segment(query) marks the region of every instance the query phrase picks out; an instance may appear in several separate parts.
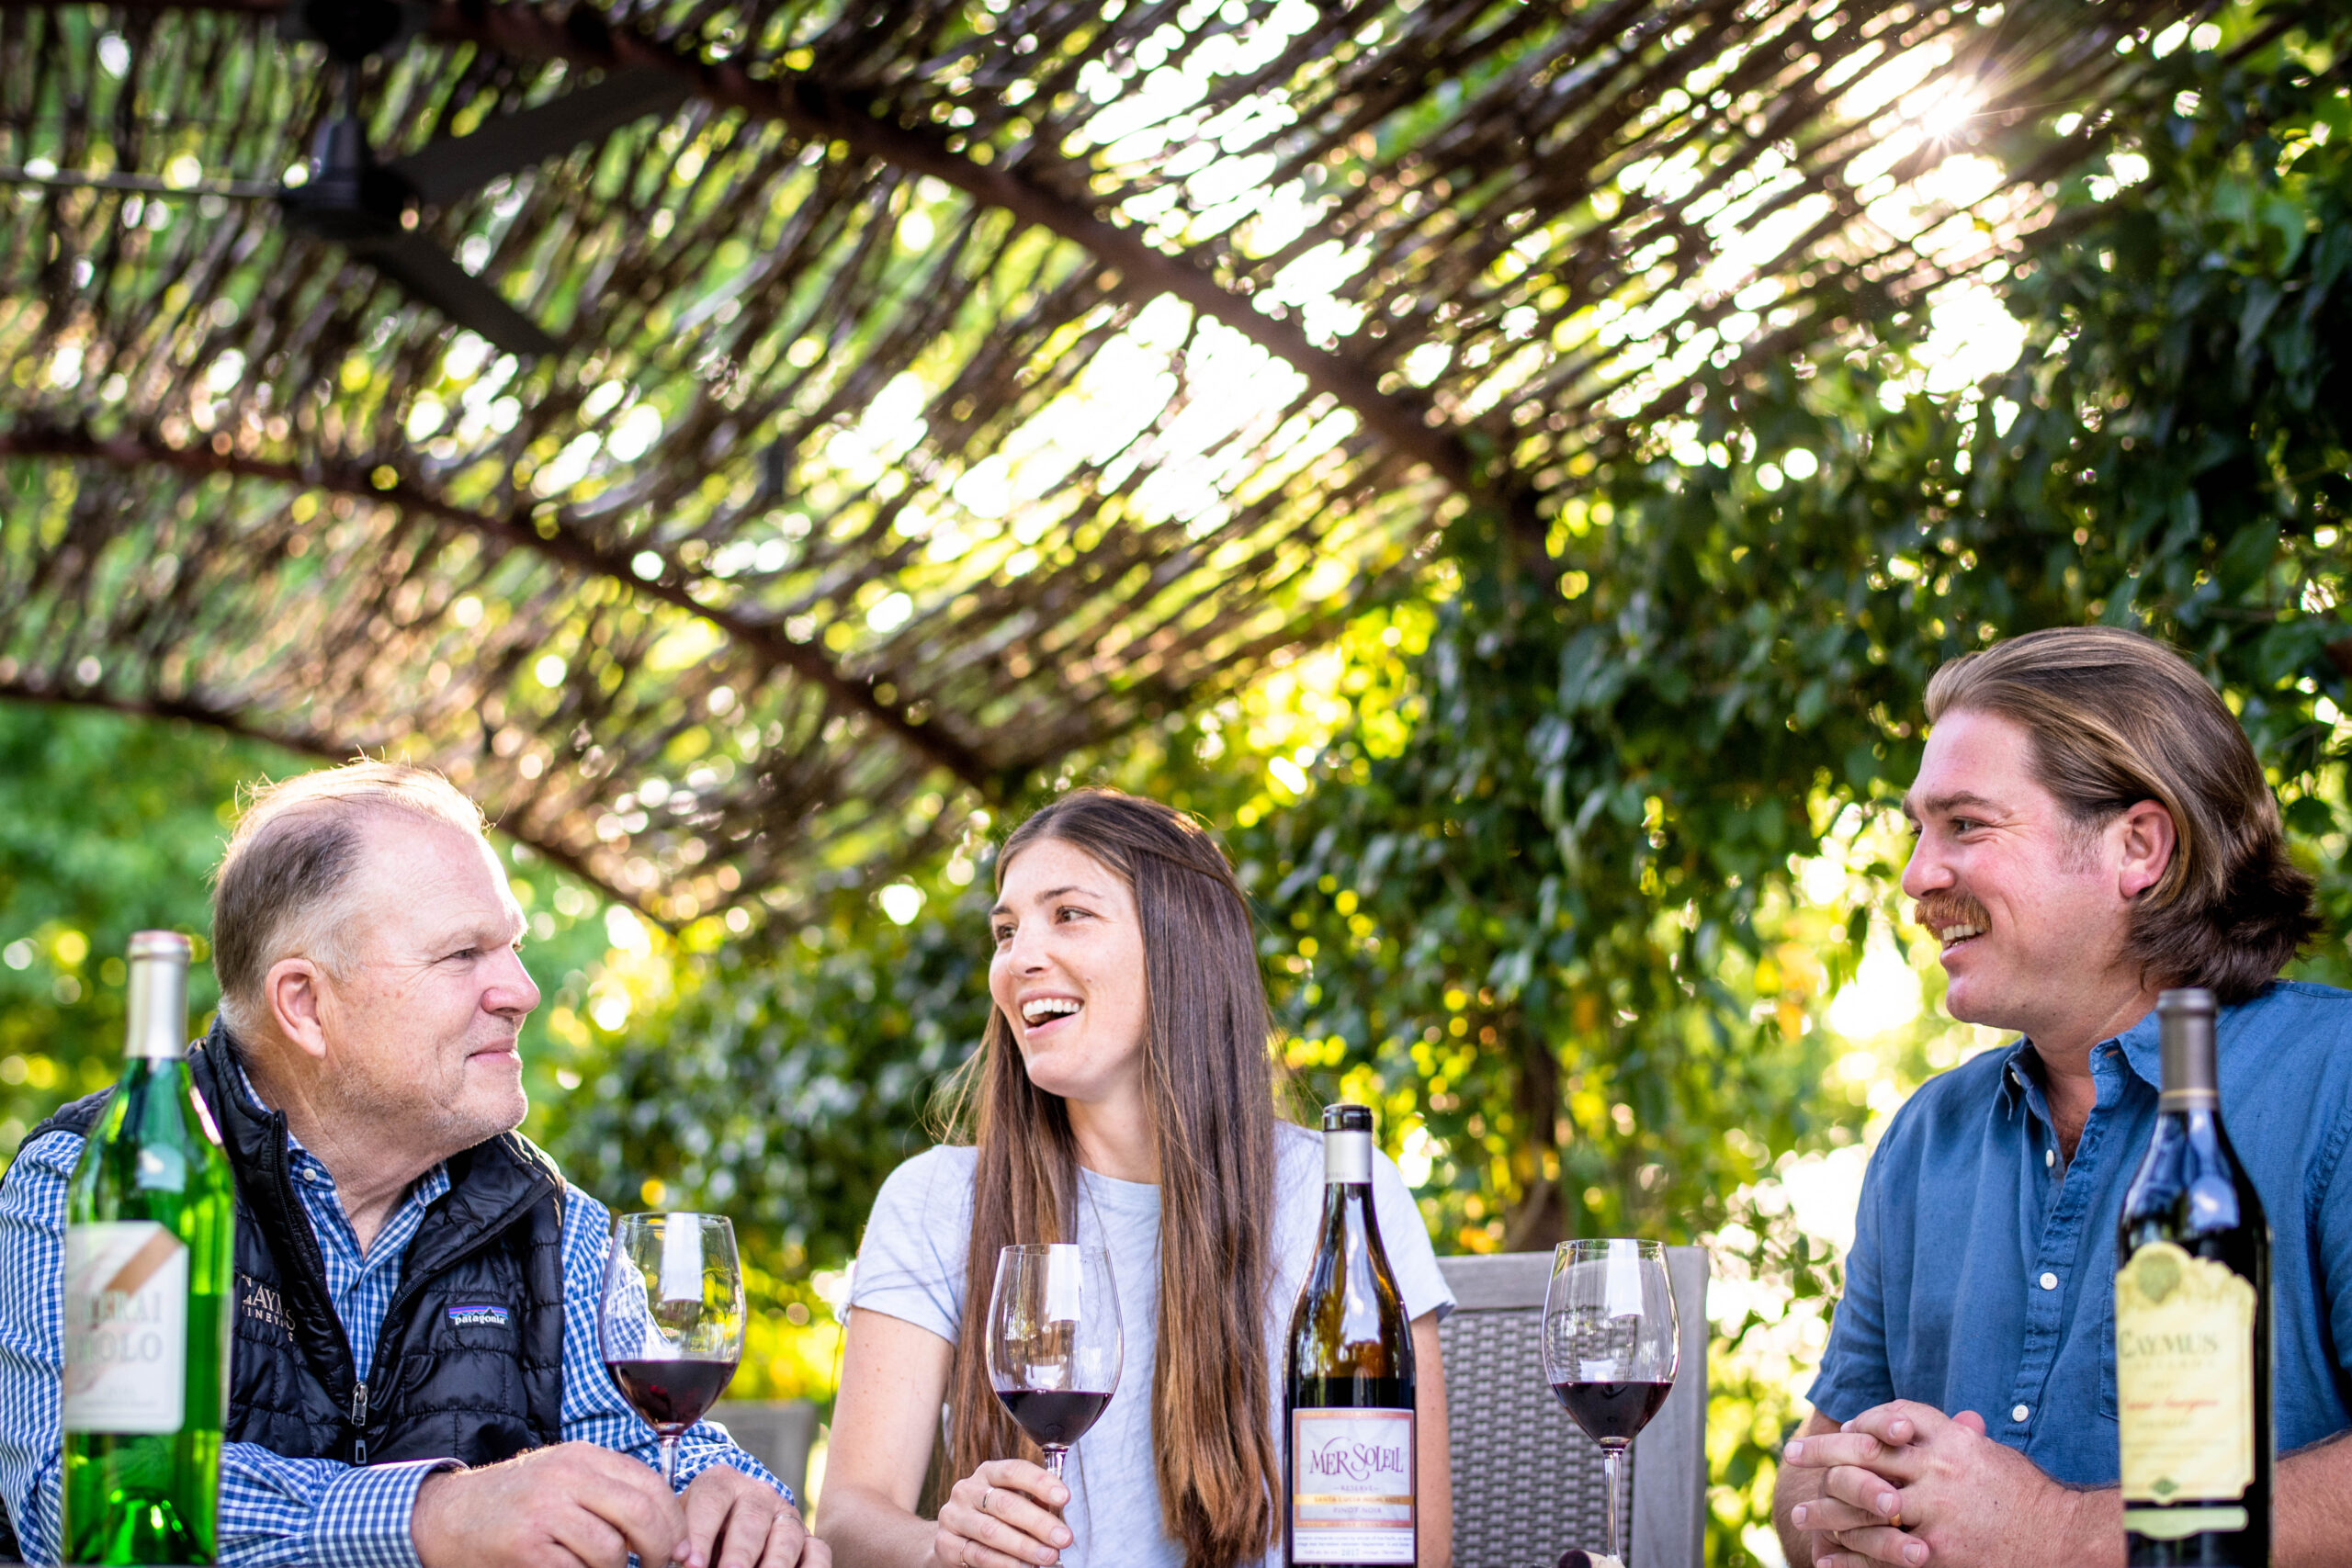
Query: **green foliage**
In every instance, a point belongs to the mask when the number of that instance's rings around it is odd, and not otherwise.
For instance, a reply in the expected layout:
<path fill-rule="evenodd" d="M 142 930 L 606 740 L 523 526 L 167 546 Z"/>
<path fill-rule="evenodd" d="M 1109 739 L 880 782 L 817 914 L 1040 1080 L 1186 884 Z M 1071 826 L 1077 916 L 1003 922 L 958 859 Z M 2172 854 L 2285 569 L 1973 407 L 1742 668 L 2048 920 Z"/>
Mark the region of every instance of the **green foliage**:
<path fill-rule="evenodd" d="M 899 927 L 854 895 L 838 899 L 830 917 L 762 942 L 680 957 L 676 999 L 613 1042 L 552 1137 L 571 1176 L 591 1190 L 624 1195 L 658 1181 L 666 1200 L 728 1210 L 745 1225 L 746 1251 L 786 1277 L 839 1266 L 853 1254 L 874 1191 L 895 1164 L 931 1145 L 924 1112 L 937 1083 L 969 1053 L 987 1017 L 985 916 L 989 897 L 966 894 L 952 915 Z"/>
<path fill-rule="evenodd" d="M 198 939 L 200 958 L 209 927 L 209 874 L 227 836 L 225 811 L 238 782 L 284 766 L 282 753 L 182 723 L 159 723 L 63 707 L 0 705 L 0 1152 L 12 1151 L 26 1130 L 62 1100 L 111 1083 L 119 1063 L 124 1024 L 124 948 L 132 931 L 177 929 Z M 190 1012 L 201 1021 L 215 1004 L 209 966 L 199 962 L 191 976 Z"/>
<path fill-rule="evenodd" d="M 1731 1194 L 1788 1154 L 1855 1132 L 1860 1111 L 1820 1092 L 1823 1061 L 1807 1013 L 1858 963 L 1870 909 L 1827 923 L 1798 974 L 1785 953 L 1792 873 L 1845 807 L 1882 805 L 1916 770 L 1924 680 L 1942 660 L 2017 631 L 2095 619 L 2143 626 L 2184 647 L 2228 694 L 2274 773 L 2339 920 L 2352 888 L 2342 873 L 2346 688 L 2352 634 L 2340 613 L 2352 377 L 2335 346 L 2352 340 L 2352 164 L 2342 86 L 2324 72 L 2350 28 L 2328 45 L 2297 36 L 2237 63 L 2182 55 L 2163 109 L 2122 130 L 2150 165 L 2137 186 L 2102 198 L 2088 180 L 2006 291 L 2030 347 L 2009 374 L 1951 400 L 1904 392 L 1913 321 L 1873 322 L 1849 354 L 1724 396 L 1653 449 L 1602 467 L 1556 524 L 1557 592 L 1514 560 L 1495 520 L 1467 515 L 1447 540 L 1458 581 L 1413 671 L 1408 732 L 1368 705 L 1323 755 L 1307 797 L 1241 836 L 1247 854 L 1271 866 L 1270 912 L 1300 976 L 1289 1016 L 1328 1080 L 1368 1086 L 1453 1153 L 1440 1224 L 1464 1246 L 1530 1246 L 1567 1232 L 1628 1229 L 1678 1239 L 1725 1224 Z M 1719 1477 L 1734 1495 L 1714 1555 L 1731 1562 L 1768 1487 L 1774 1423 L 1753 1421 Z M 1801 1295 L 1835 1288 L 1822 1258 L 1763 1227 L 1744 1263 Z M 1768 1391 L 1726 1387 L 1722 1403 L 1786 1407 Z M 1665 451 L 1713 443 L 1724 462 L 1680 463 Z M 1814 483 L 1783 481 L 1798 448 L 1819 468 Z M 2333 944 L 2307 967 L 2340 976 L 2345 950 Z M 1724 1325 L 1734 1345 L 1761 1319 Z"/>
<path fill-rule="evenodd" d="M 1803 1090 L 1820 1075 L 1817 1051 L 1771 1003 L 1831 990 L 1858 960 L 1871 911 L 1853 908 L 1799 977 L 1772 959 L 1773 898 L 1846 805 L 1883 803 L 1916 771 L 1924 682 L 1939 662 L 2001 636 L 2094 618 L 2143 626 L 2186 648 L 2232 695 L 2305 829 L 2332 832 L 2343 790 L 2335 726 L 2352 637 L 2337 615 L 2352 378 L 2331 346 L 2352 339 L 2352 168 L 2344 137 L 2310 134 L 2345 113 L 2338 88 L 2297 73 L 2293 49 L 2232 69 L 2184 56 L 2178 89 L 2215 107 L 2199 118 L 2165 111 L 2141 136 L 2154 166 L 2137 190 L 2081 207 L 2019 269 L 2007 302 L 2030 328 L 2028 353 L 1996 385 L 1944 401 L 1902 389 L 1911 321 L 1880 322 L 1864 344 L 1718 400 L 1677 445 L 1719 444 L 1726 462 L 1686 464 L 1657 448 L 1607 466 L 1557 519 L 1553 585 L 1514 563 L 1497 521 L 1469 513 L 1446 541 L 1460 587 L 1442 601 L 1412 683 L 1410 732 L 1396 745 L 1385 703 L 1334 739 L 1306 800 L 1240 836 L 1245 854 L 1273 868 L 1268 906 L 1302 962 L 1292 1019 L 1334 1073 L 1360 1064 L 1457 1154 L 1455 1189 L 1518 1209 L 1464 1245 L 1532 1245 L 1572 1232 L 1704 1230 L 1758 1161 L 1829 1132 Z M 1819 468 L 1811 484 L 1781 479 L 1795 450 Z"/>

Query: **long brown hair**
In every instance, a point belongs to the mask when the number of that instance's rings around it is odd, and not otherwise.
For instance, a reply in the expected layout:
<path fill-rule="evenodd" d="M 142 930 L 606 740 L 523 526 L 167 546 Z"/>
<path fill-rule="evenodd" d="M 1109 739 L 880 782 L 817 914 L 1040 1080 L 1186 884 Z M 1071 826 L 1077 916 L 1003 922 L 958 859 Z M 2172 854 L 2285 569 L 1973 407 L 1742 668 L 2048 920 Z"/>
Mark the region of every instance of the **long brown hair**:
<path fill-rule="evenodd" d="M 1064 795 L 1030 818 L 1008 839 L 997 860 L 997 876 L 1024 847 L 1051 839 L 1085 852 L 1128 883 L 1139 913 L 1148 1004 L 1141 1077 L 1152 1117 L 1160 1182 L 1158 1348 L 1153 1359 L 1152 1420 L 1161 1513 L 1192 1568 L 1225 1568 L 1262 1556 L 1273 1540 L 1279 1463 L 1272 1443 L 1272 1381 L 1267 1364 L 1269 1240 L 1274 1202 L 1275 1107 L 1271 1025 L 1247 902 L 1222 851 L 1209 833 L 1170 807 L 1110 790 L 1084 789 Z M 1064 1100 L 1032 1085 L 1007 1018 L 992 1007 L 980 1048 L 963 1074 L 955 1130 L 977 1146 L 978 1159 L 964 1302 L 951 1384 L 948 1454 L 952 1476 L 968 1475 L 987 1459 L 1036 1451 L 1004 1413 L 988 1380 L 982 1335 L 997 1256 L 1004 1245 L 1076 1237 L 1077 1147 Z"/>

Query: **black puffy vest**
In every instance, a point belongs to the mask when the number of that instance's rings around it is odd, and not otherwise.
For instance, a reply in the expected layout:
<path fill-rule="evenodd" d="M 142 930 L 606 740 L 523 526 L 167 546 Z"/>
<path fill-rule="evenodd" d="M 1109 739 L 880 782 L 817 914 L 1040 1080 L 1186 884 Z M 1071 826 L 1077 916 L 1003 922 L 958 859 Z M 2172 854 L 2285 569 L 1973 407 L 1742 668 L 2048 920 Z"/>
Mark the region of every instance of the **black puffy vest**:
<path fill-rule="evenodd" d="M 292 1187 L 285 1115 L 257 1110 L 224 1068 L 228 1041 L 219 1025 L 189 1055 L 193 1081 L 216 1119 L 233 1170 L 237 1198 L 231 1405 L 226 1439 L 255 1443 L 283 1456 L 364 1463 L 447 1456 L 475 1466 L 560 1441 L 565 1319 L 561 1247 L 563 1185 L 552 1161 L 518 1134 L 501 1134 L 447 1161 L 451 1188 L 432 1204 L 408 1247 L 362 1393 L 347 1339 L 329 1297 L 320 1247 Z M 111 1090 L 72 1102 L 28 1136 L 59 1129 L 87 1135 Z"/>

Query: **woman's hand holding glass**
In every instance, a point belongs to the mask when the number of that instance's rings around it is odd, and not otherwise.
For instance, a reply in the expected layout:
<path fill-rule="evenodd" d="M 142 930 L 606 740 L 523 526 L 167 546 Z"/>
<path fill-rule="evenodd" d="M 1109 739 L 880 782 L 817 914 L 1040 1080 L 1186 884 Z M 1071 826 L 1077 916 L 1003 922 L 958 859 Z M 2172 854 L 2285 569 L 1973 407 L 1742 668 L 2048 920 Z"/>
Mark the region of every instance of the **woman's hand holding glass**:
<path fill-rule="evenodd" d="M 940 1568 L 1040 1568 L 1055 1562 L 1074 1537 L 1057 1512 L 1069 1503 L 1069 1490 L 1043 1467 L 1024 1460 L 1006 1459 L 985 1461 L 973 1474 L 956 1483 L 939 1514 L 933 1554 Z"/>
<path fill-rule="evenodd" d="M 1015 1568 L 1053 1563 L 1074 1538 L 1059 1512 L 1069 1497 L 1062 1474 L 1069 1449 L 1094 1424 L 1116 1390 L 1123 1356 L 1123 1332 L 1108 1254 L 1099 1246 L 1061 1245 L 1006 1246 L 999 1256 L 985 1335 L 989 1379 L 1008 1412 L 1046 1454 L 1046 1467 L 1017 1460 L 990 1460 L 956 1484 L 940 1516 L 941 1539 L 933 1550 L 943 1568 Z"/>

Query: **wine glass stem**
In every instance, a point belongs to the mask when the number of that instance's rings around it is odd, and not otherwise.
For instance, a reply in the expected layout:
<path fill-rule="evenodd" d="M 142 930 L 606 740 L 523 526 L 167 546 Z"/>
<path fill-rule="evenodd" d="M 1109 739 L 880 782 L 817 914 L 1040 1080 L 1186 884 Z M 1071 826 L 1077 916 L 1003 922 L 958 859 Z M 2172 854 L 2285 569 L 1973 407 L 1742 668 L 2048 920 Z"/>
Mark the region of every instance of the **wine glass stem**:
<path fill-rule="evenodd" d="M 1623 1454 L 1623 1447 L 1611 1445 L 1603 1450 L 1608 1554 L 1623 1564 L 1624 1547 L 1623 1539 L 1619 1495 Z"/>
<path fill-rule="evenodd" d="M 676 1474 L 681 1435 L 673 1431 L 660 1434 L 660 1443 L 665 1484 L 674 1493 L 676 1484 Z"/>
<path fill-rule="evenodd" d="M 1064 1483 L 1064 1471 L 1068 1451 L 1067 1446 L 1043 1446 L 1046 1470 L 1056 1482 Z M 1056 1516 L 1063 1517 L 1061 1510 L 1055 1509 Z"/>

